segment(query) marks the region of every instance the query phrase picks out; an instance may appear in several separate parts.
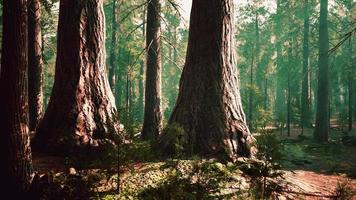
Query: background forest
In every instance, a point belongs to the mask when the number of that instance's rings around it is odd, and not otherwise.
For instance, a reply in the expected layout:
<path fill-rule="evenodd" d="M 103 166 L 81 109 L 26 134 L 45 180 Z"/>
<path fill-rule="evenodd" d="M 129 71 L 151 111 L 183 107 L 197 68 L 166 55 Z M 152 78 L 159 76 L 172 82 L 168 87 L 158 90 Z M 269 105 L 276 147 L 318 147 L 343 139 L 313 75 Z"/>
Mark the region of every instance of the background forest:
<path fill-rule="evenodd" d="M 6 9 L 26 5 L 28 17 L 27 25 L 28 43 L 28 74 L 21 74 L 28 83 L 28 90 L 21 89 L 28 97 L 28 122 L 32 151 L 32 158 L 26 142 L 10 147 L 0 155 L 9 159 L 8 166 L 20 166 L 26 168 L 28 158 L 28 174 L 16 175 L 15 186 L 20 179 L 22 190 L 29 191 L 34 199 L 93 199 L 281 199 L 353 199 L 356 191 L 356 68 L 355 61 L 356 9 L 354 0 L 209 0 L 195 0 L 89 0 L 85 3 L 79 0 L 70 3 L 66 0 L 30 0 L 12 4 L 10 0 L 2 0 L 1 5 L 0 30 L 18 21 L 10 21 L 14 14 L 5 14 Z M 14 112 L 6 106 L 11 100 L 0 100 L 2 126 L 8 123 L 5 114 Z M 1 90 L 9 93 L 6 67 L 1 67 Z M 11 58 L 13 51 L 3 39 L 11 34 L 1 35 L 2 46 L 1 54 Z M 11 160 L 6 154 L 22 147 L 25 156 Z M 26 136 L 24 129 L 11 125 L 12 131 Z M 75 118 L 69 113 L 68 106 L 76 104 Z M 217 54 L 211 37 L 219 39 Z M 12 180 L 13 174 L 4 172 L 5 180 Z M 71 86 L 76 78 L 80 80 L 75 91 Z M 98 151 L 81 147 L 87 145 L 91 147 L 100 147 Z M 1 66 L 6 66 L 6 57 Z"/>
<path fill-rule="evenodd" d="M 285 127 L 288 121 L 293 125 L 302 125 L 302 108 L 309 110 L 303 125 L 308 126 L 315 122 L 317 81 L 318 51 L 318 28 L 319 6 L 318 1 L 278 1 L 278 7 L 275 1 L 237 1 L 236 10 L 236 42 L 237 62 L 240 73 L 242 100 L 250 127 L 254 130 L 265 125 L 272 124 Z M 131 132 L 143 122 L 143 103 L 145 50 L 146 12 L 145 1 L 117 2 L 114 8 L 112 2 L 106 1 L 104 6 L 106 19 L 106 39 L 107 67 L 112 70 L 110 79 L 115 85 L 113 86 L 117 104 L 122 117 L 122 121 Z M 349 1 L 330 1 L 328 19 L 330 48 L 338 46 L 330 52 L 330 118 L 348 130 L 350 114 L 355 116 L 355 95 L 349 95 L 355 87 L 352 83 L 355 76 L 353 67 L 355 55 L 352 50 L 354 43 L 348 35 L 352 34 L 354 30 L 354 17 L 352 6 L 355 2 Z M 187 14 L 191 4 L 185 1 L 182 7 L 182 2 L 163 2 L 161 16 L 162 22 L 162 106 L 164 121 L 168 119 L 174 106 L 178 92 L 180 75 L 184 65 L 188 35 L 189 21 Z M 44 69 L 44 107 L 48 102 L 53 87 L 56 48 L 56 36 L 58 16 L 58 5 L 54 2 L 43 2 L 42 21 Z"/>

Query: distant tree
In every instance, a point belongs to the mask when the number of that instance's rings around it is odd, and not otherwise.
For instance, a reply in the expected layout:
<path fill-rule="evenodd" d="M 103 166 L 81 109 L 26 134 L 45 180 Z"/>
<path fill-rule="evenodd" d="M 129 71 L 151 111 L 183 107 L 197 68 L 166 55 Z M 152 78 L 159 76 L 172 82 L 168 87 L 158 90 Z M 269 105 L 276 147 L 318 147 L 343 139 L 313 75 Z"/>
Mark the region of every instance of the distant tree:
<path fill-rule="evenodd" d="M 249 145 L 253 139 L 247 126 L 245 116 L 242 107 L 239 89 L 239 81 L 235 58 L 234 25 L 234 15 L 233 0 L 207 0 L 205 1 L 193 0 L 190 23 L 187 57 L 180 82 L 180 86 L 178 98 L 174 111 L 169 120 L 169 125 L 177 124 L 183 128 L 188 138 L 188 145 L 187 150 L 192 150 L 192 153 L 196 153 L 214 156 L 223 159 L 235 160 L 239 156 L 251 156 Z"/>
<path fill-rule="evenodd" d="M 0 125 L 1 129 L 0 140 L 0 157 L 1 161 L 0 166 L 1 188 L 2 194 L 4 198 L 23 199 L 18 196 L 23 195 L 29 188 L 32 178 L 32 163 L 29 132 L 29 125 L 27 83 L 27 72 L 28 68 L 27 61 L 27 8 L 27 0 L 3 0 L 3 32 L 2 49 L 7 49 L 2 52 L 1 62 L 0 85 Z"/>
<path fill-rule="evenodd" d="M 42 48 L 42 42 L 41 19 L 41 5 L 40 0 L 29 0 L 28 5 L 28 80 L 29 78 L 28 85 L 29 100 L 30 130 L 34 132 L 36 128 L 43 115 L 43 71 Z"/>
<path fill-rule="evenodd" d="M 144 120 L 142 134 L 142 139 L 152 139 L 157 138 L 161 131 L 162 127 L 161 95 L 161 73 L 162 69 L 161 64 L 161 44 L 160 18 L 161 4 L 160 0 L 148 0 L 147 13 L 146 47 L 147 54 L 146 65 L 146 74 L 145 97 L 145 103 Z"/>
<path fill-rule="evenodd" d="M 328 0 L 320 0 L 320 6 L 319 29 L 319 48 L 318 71 L 318 81 L 317 102 L 316 121 L 316 125 L 314 133 L 314 139 L 318 142 L 327 142 L 329 133 L 329 62 L 328 55 L 329 47 L 328 24 L 327 18 L 328 14 Z"/>
<path fill-rule="evenodd" d="M 113 91 L 115 90 L 116 76 L 116 72 L 115 72 L 117 67 L 116 64 L 117 55 L 116 50 L 117 44 L 116 46 L 117 40 L 116 36 L 117 32 L 117 22 L 116 18 L 117 6 L 117 1 L 119 0 L 113 0 L 112 5 L 112 15 L 111 30 L 112 28 L 111 36 L 110 55 L 110 60 L 109 77 L 109 81 L 111 88 L 112 92 Z M 120 1 L 118 2 L 119 4 L 120 2 Z"/>
<path fill-rule="evenodd" d="M 114 97 L 110 89 L 105 66 L 104 31 L 104 23 L 103 0 L 61 0 L 60 5 L 58 31 L 58 39 L 56 69 L 54 86 L 51 98 L 43 120 L 40 124 L 34 142 L 34 147 L 41 151 L 62 154 L 70 153 L 78 146 L 83 147 L 97 147 L 109 140 L 116 142 L 120 142 L 120 130 L 115 103 Z"/>
<path fill-rule="evenodd" d="M 301 112 L 301 123 L 302 127 L 309 127 L 311 122 L 310 109 L 310 91 L 309 60 L 309 28 L 310 24 L 309 15 L 309 4 L 308 0 L 304 0 L 304 19 L 303 40 L 303 60 L 302 81 L 302 92 L 301 107 L 302 105 Z"/>

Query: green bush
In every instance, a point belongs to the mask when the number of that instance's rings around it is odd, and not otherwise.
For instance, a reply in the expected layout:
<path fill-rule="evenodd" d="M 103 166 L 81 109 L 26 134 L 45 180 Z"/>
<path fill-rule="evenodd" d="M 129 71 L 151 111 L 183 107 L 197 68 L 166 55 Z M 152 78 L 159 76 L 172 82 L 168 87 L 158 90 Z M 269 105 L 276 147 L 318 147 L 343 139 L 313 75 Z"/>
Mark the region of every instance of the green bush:
<path fill-rule="evenodd" d="M 191 165 L 187 165 L 180 161 L 168 161 L 164 167 L 173 168 L 171 173 L 159 186 L 155 188 L 151 187 L 144 190 L 139 194 L 139 199 L 210 199 L 217 199 L 217 194 L 225 185 L 231 178 L 230 172 L 225 165 L 215 161 L 199 162 L 198 160 Z"/>
<path fill-rule="evenodd" d="M 187 154 L 186 150 L 188 146 L 188 138 L 185 132 L 183 127 L 178 124 L 173 124 L 168 126 L 164 129 L 162 134 L 156 143 L 153 145 L 158 152 L 160 152 L 163 156 L 180 157 L 181 157 Z"/>

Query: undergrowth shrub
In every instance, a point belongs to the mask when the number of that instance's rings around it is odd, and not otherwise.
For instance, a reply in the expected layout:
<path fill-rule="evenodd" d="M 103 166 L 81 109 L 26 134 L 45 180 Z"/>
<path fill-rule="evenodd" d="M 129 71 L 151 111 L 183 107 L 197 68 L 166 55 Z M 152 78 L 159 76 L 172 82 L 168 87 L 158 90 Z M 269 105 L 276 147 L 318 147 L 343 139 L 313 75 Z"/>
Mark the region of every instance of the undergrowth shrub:
<path fill-rule="evenodd" d="M 336 188 L 334 192 L 334 195 L 333 200 L 351 200 L 356 194 L 356 192 L 352 190 L 351 186 L 349 181 L 345 181 L 341 182 L 338 182 Z"/>
<path fill-rule="evenodd" d="M 178 161 L 169 161 L 163 166 L 166 168 L 172 168 L 171 174 L 157 187 L 151 187 L 144 190 L 139 194 L 139 199 L 209 199 L 216 199 L 217 194 L 225 185 L 225 183 L 229 181 L 231 177 L 230 173 L 226 166 L 218 162 L 214 161 L 203 162 L 203 163 L 197 161 L 190 165 L 182 165 L 182 163 Z"/>
<path fill-rule="evenodd" d="M 280 170 L 281 166 L 280 166 L 279 162 L 282 158 L 282 150 L 283 146 L 273 133 L 269 131 L 263 130 L 260 135 L 256 137 L 256 146 L 258 150 L 256 155 L 256 159 L 238 159 L 237 164 L 240 170 L 251 177 L 251 187 L 253 188 L 251 194 L 254 198 L 259 199 L 266 199 L 271 197 L 275 193 L 281 192 L 282 188 L 279 183 L 282 178 L 282 173 Z"/>
<path fill-rule="evenodd" d="M 188 146 L 188 138 L 186 134 L 185 133 L 184 128 L 180 125 L 175 123 L 175 124 L 168 125 L 163 131 L 162 135 L 160 137 L 157 141 L 153 143 L 153 147 L 162 155 L 164 156 L 168 156 L 177 158 L 182 157 L 187 154 L 186 150 Z"/>

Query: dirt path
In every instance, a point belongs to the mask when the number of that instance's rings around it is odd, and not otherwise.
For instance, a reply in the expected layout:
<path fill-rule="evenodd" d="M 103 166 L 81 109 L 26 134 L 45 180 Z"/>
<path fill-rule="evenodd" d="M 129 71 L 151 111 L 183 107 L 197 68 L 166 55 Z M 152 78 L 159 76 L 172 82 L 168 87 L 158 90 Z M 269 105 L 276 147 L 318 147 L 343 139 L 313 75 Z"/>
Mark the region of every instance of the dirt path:
<path fill-rule="evenodd" d="M 335 195 L 335 191 L 338 183 L 347 182 L 349 187 L 354 191 L 356 191 L 356 180 L 352 180 L 342 176 L 332 175 L 326 175 L 309 171 L 297 170 L 292 172 L 287 170 L 285 174 L 286 181 L 292 185 L 292 189 L 290 192 L 294 196 L 298 196 L 304 199 L 316 200 L 331 199 Z M 356 200 L 356 195 L 351 199 Z"/>

